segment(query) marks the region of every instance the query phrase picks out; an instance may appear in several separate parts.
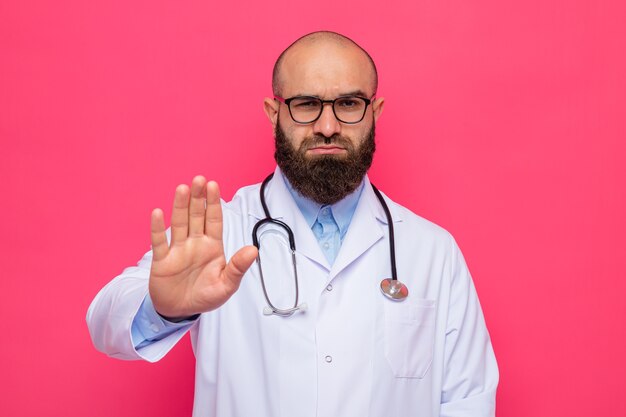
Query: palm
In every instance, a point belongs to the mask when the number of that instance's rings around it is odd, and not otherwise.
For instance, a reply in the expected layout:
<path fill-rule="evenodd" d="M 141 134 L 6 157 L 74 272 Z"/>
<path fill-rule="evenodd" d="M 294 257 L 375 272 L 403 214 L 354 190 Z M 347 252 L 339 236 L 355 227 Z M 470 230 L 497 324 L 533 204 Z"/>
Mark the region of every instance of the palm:
<path fill-rule="evenodd" d="M 225 259 L 222 238 L 222 214 L 217 184 L 213 183 L 206 184 L 206 179 L 197 176 L 192 183 L 191 197 L 187 186 L 179 186 L 176 191 L 172 216 L 171 241 L 168 247 L 162 213 L 158 208 L 152 214 L 152 243 L 154 254 L 150 278 L 150 295 L 157 311 L 164 316 L 175 318 L 184 317 L 218 308 L 237 290 L 240 280 L 257 255 L 255 247 L 244 247 L 233 256 L 228 264 Z"/>

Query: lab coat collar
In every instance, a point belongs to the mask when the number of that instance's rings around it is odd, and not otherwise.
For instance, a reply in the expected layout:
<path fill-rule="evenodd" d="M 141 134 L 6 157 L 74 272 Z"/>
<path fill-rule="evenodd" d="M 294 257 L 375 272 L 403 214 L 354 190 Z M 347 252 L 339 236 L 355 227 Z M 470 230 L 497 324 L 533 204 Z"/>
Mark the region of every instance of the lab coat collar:
<path fill-rule="evenodd" d="M 330 271 L 329 278 L 329 283 L 338 274 L 347 267 L 378 241 L 384 237 L 388 224 L 387 218 L 381 204 L 373 190 L 367 175 L 364 179 L 364 187 L 347 233 L 337 257 Z M 386 201 L 390 211 L 393 223 L 397 223 L 402 221 L 400 214 L 386 197 Z"/>
<path fill-rule="evenodd" d="M 281 220 L 290 226 L 294 234 L 296 242 L 296 251 L 322 266 L 330 272 L 329 281 L 384 236 L 384 229 L 388 223 L 385 213 L 372 188 L 368 176 L 364 178 L 364 186 L 344 241 L 332 268 L 322 252 L 314 235 L 288 189 L 280 169 L 276 167 L 273 178 L 265 189 L 265 197 L 270 213 L 273 218 Z M 249 214 L 259 220 L 265 218 L 260 199 L 256 198 L 250 206 Z M 394 223 L 402 221 L 400 215 L 393 205 L 387 200 Z"/>

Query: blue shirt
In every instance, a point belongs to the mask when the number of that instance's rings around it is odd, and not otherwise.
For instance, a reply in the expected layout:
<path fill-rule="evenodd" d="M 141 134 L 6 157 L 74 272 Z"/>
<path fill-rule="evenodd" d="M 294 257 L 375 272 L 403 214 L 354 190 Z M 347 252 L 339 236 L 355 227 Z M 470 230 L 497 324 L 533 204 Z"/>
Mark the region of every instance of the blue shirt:
<path fill-rule="evenodd" d="M 323 205 L 307 198 L 301 195 L 294 189 L 285 177 L 285 183 L 307 223 L 313 232 L 323 253 L 331 265 L 333 264 L 347 231 L 354 213 L 363 188 L 363 181 L 357 188 L 357 189 L 343 199 L 336 203 L 331 205 Z"/>
<path fill-rule="evenodd" d="M 285 177 L 285 183 L 305 219 L 315 236 L 322 251 L 331 266 L 334 263 L 355 211 L 364 186 L 363 182 L 350 194 L 338 202 L 331 205 L 322 205 L 299 194 Z M 177 323 L 170 322 L 162 318 L 156 311 L 148 294 L 141 305 L 132 323 L 131 332 L 133 342 L 136 349 L 166 337 L 178 330 L 191 325 L 194 321 L 188 320 Z"/>

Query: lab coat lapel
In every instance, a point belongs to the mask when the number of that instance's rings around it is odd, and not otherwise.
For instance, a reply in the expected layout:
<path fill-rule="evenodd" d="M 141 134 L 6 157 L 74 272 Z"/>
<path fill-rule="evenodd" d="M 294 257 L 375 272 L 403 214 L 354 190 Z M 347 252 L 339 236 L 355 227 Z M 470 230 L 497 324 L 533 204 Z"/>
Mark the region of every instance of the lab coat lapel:
<path fill-rule="evenodd" d="M 384 238 L 387 225 L 387 219 L 383 209 L 371 186 L 369 180 L 366 176 L 363 190 L 340 250 L 331 270 L 329 276 L 329 280 L 331 280 L 344 269 L 364 253 L 379 240 Z M 402 220 L 391 206 L 390 209 L 394 223 Z"/>
<path fill-rule="evenodd" d="M 296 252 L 323 266 L 325 269 L 330 270 L 330 265 L 322 252 L 312 231 L 290 193 L 286 186 L 285 181 L 279 168 L 275 169 L 274 176 L 266 188 L 265 195 L 266 201 L 272 218 L 280 220 L 286 223 L 292 230 L 295 238 Z M 251 214 L 258 219 L 265 218 L 259 201 Z"/>

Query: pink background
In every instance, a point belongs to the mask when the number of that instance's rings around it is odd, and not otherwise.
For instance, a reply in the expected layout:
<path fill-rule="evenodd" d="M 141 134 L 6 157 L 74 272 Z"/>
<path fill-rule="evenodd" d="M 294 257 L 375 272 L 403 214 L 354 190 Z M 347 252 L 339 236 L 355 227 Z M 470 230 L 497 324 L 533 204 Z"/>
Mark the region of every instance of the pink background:
<path fill-rule="evenodd" d="M 501 370 L 497 409 L 500 417 L 553 416 L 625 416 L 626 266 L 626 97 L 626 7 L 624 1 L 564 0 L 477 0 L 376 2 L 372 1 L 256 2 L 158 1 L 1 0 L 0 7 L 0 181 L 2 236 L 0 243 L 0 416 L 182 416 L 191 414 L 194 360 L 187 338 L 159 364 L 121 362 L 106 357 L 92 348 L 85 323 L 86 308 L 99 289 L 128 265 L 134 264 L 149 247 L 149 213 L 154 206 L 169 208 L 175 186 L 200 173 L 219 181 L 228 200 L 241 185 L 260 181 L 273 167 L 271 129 L 262 112 L 262 98 L 270 94 L 270 71 L 277 54 L 299 35 L 322 28 L 340 31 L 354 38 L 370 51 L 380 68 L 380 95 L 386 97 L 386 108 L 378 126 L 378 152 L 370 178 L 393 198 L 452 232 L 462 247 L 476 282 Z"/>

